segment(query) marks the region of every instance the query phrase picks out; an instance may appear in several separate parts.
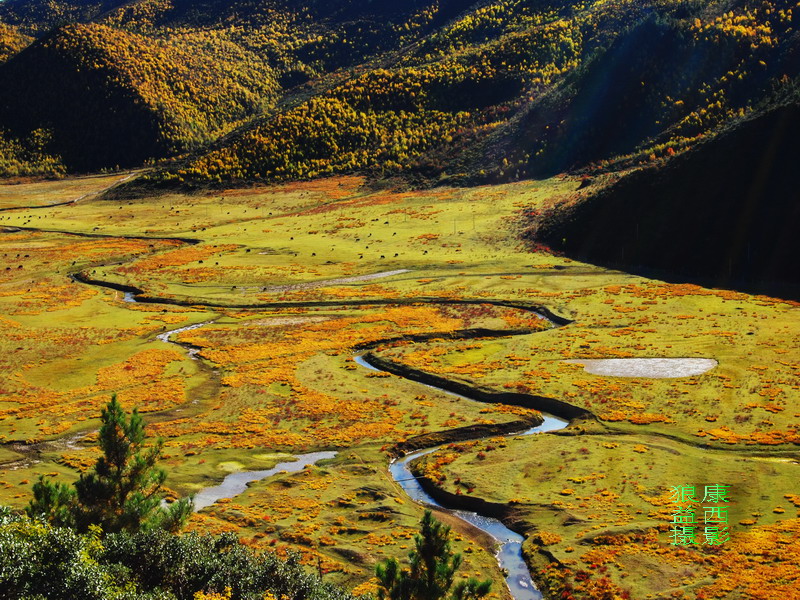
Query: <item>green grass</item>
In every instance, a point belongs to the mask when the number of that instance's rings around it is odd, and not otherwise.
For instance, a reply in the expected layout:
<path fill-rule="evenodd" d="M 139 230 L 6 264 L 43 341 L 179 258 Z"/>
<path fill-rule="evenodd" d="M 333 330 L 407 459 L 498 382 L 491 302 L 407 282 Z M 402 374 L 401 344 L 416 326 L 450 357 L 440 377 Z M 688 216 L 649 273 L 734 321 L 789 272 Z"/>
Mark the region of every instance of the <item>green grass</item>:
<path fill-rule="evenodd" d="M 20 207 L 44 207 L 54 204 L 79 200 L 93 196 L 105 190 L 128 175 L 98 175 L 49 181 L 6 183 L 0 185 L 0 209 Z"/>
<path fill-rule="evenodd" d="M 359 180 L 345 180 L 344 192 L 357 197 L 329 198 L 329 193 L 342 193 L 335 183 L 299 184 L 281 194 L 267 189 L 244 190 L 231 197 L 224 192 L 185 197 L 170 196 L 118 203 L 100 201 L 53 209 L 46 216 L 48 229 L 115 235 L 185 236 L 202 238 L 204 246 L 233 244 L 237 247 L 185 265 L 155 269 L 158 288 L 148 288 L 148 277 L 119 276 L 113 268 L 97 270 L 111 281 L 133 283 L 148 291 L 179 298 L 234 303 L 259 302 L 258 288 L 323 280 L 409 268 L 413 273 L 340 287 L 366 288 L 374 285 L 404 293 L 414 289 L 432 295 L 463 285 L 477 291 L 492 286 L 484 277 L 499 273 L 529 273 L 533 256 L 524 252 L 510 252 L 504 242 L 508 220 L 525 204 L 543 205 L 578 187 L 574 181 L 510 185 L 499 194 L 514 196 L 513 202 L 489 202 L 497 192 L 487 188 L 401 195 L 359 189 Z M 317 289 L 291 293 L 291 298 L 315 297 Z M 18 225 L 29 223 L 27 218 L 8 216 L 5 220 Z M 212 279 L 195 281 L 197 268 Z M 418 279 L 435 278 L 432 282 L 420 286 Z M 431 241 L 419 236 L 439 236 Z"/>
<path fill-rule="evenodd" d="M 470 383 L 499 389 L 511 381 L 515 390 L 564 399 L 592 411 L 612 427 L 629 431 L 646 430 L 677 437 L 693 444 L 736 445 L 732 442 L 758 442 L 784 449 L 794 448 L 796 414 L 791 403 L 800 382 L 793 364 L 787 357 L 794 333 L 795 310 L 788 304 L 761 302 L 745 295 L 730 297 L 662 294 L 652 285 L 642 282 L 634 293 L 597 288 L 571 301 L 573 325 L 539 334 L 489 342 L 448 342 L 395 350 L 386 355 L 402 362 L 426 365 L 426 369 Z M 671 358 L 692 357 L 716 359 L 721 364 L 704 375 L 671 379 L 607 377 L 588 374 L 580 364 L 570 364 L 563 361 L 611 357 Z M 774 430 L 787 433 L 771 442 L 765 438 Z M 460 368 L 467 363 L 479 378 Z M 632 312 L 614 313 L 615 306 Z M 502 369 L 481 368 L 500 363 Z M 730 435 L 720 430 L 728 426 Z"/>
<path fill-rule="evenodd" d="M 774 525 L 784 519 L 797 517 L 798 509 L 786 498 L 796 493 L 796 463 L 788 459 L 768 459 L 753 455 L 732 456 L 725 451 L 705 450 L 658 436 L 640 433 L 628 435 L 596 433 L 572 436 L 545 434 L 465 444 L 456 460 L 438 469 L 448 478 L 440 487 L 452 493 L 474 489 L 469 495 L 512 507 L 516 522 L 529 534 L 528 550 L 532 561 L 540 566 L 547 561 L 535 549 L 543 546 L 553 557 L 576 571 L 582 569 L 599 578 L 596 564 L 606 564 L 613 579 L 629 589 L 633 598 L 663 597 L 685 586 L 685 580 L 691 580 L 690 591 L 706 580 L 708 568 L 704 564 L 713 560 L 714 552 L 702 546 L 691 547 L 686 555 L 675 554 L 666 561 L 670 542 L 669 525 L 676 505 L 671 501 L 671 487 L 692 484 L 702 497 L 705 485 L 730 484 L 728 514 L 731 532 L 735 537 L 755 527 Z M 415 467 L 424 473 L 426 464 L 433 464 L 444 451 L 423 458 Z M 647 542 L 624 537 L 651 531 Z M 496 477 L 501 468 L 506 476 Z M 698 507 L 700 521 L 704 510 Z"/>
<path fill-rule="evenodd" d="M 545 548 L 566 564 L 582 557 L 590 532 L 644 529 L 664 522 L 646 498 L 683 477 L 699 484 L 707 472 L 733 483 L 737 523 L 750 513 L 753 525 L 734 525 L 734 534 L 788 522 L 795 512 L 786 500 L 796 457 L 797 350 L 793 347 L 797 306 L 779 300 L 665 284 L 527 249 L 520 241 L 515 219 L 523 208 L 543 209 L 574 191 L 579 182 L 568 179 L 477 188 L 405 192 L 371 189 L 355 177 L 307 183 L 118 201 L 92 197 L 68 206 L 2 213 L 0 225 L 112 236 L 89 238 L 56 233 L 17 232 L 0 234 L 0 251 L 13 269 L 0 271 L 0 368 L 8 375 L 0 387 L 0 441 L 50 441 L 27 467 L 13 470 L 2 467 L 22 456 L 0 445 L 0 502 L 23 507 L 38 473 L 56 472 L 69 481 L 94 460 L 90 437 L 71 450 L 57 445 L 61 436 L 96 429 L 99 410 L 113 391 L 130 404 L 142 404 L 151 434 L 165 437 L 169 487 L 181 496 L 220 482 L 231 469 L 269 469 L 283 454 L 335 448 L 340 454 L 331 464 L 253 484 L 244 495 L 196 515 L 191 527 L 214 531 L 231 529 L 258 546 L 299 549 L 310 566 L 322 565 L 338 581 L 354 585 L 369 581 L 376 557 L 406 555 L 401 538 L 414 529 L 423 509 L 409 502 L 386 472 L 390 446 L 410 436 L 488 421 L 505 422 L 519 418 L 507 409 L 456 399 L 396 376 L 378 377 L 352 363 L 355 346 L 415 334 L 448 333 L 470 328 L 537 329 L 542 324 L 523 311 L 477 304 L 413 304 L 424 299 L 489 300 L 542 305 L 575 322 L 565 327 L 488 340 L 409 342 L 373 350 L 382 356 L 490 391 L 520 391 L 554 397 L 591 410 L 601 421 L 569 429 L 570 435 L 515 439 L 477 459 L 478 444 L 449 466 L 447 486 L 457 477 L 474 482 L 474 494 L 500 504 L 516 499 L 517 528 L 549 531 L 563 540 Z M 714 357 L 721 365 L 700 377 L 652 381 L 594 376 L 563 360 L 618 356 Z M 614 582 L 644 595 L 673 586 L 671 569 L 631 554 L 609 568 Z M 78 284 L 67 276 L 79 269 L 101 280 L 137 286 L 148 295 L 195 303 L 192 307 L 124 303 L 120 292 Z M 487 547 L 465 538 L 457 546 L 468 554 L 469 571 L 499 575 Z M 201 348 L 198 361 L 191 361 L 182 348 L 156 340 L 157 333 L 211 320 L 213 324 L 176 337 Z M 65 198 L 87 182 L 36 183 L 36 198 Z M 372 280 L 316 285 L 326 281 L 402 269 L 410 272 Z M 690 586 L 711 576 L 695 563 L 685 563 Z M 200 244 L 122 238 L 113 236 L 192 237 Z M 575 499 L 597 494 L 591 486 L 605 487 L 615 495 L 614 502 Z M 201 303 L 262 305 L 255 309 L 204 308 Z M 602 482 L 569 482 L 593 473 L 604 474 Z M 544 542 L 533 536 L 526 543 L 533 556 Z M 630 539 L 629 554 L 650 542 Z M 269 290 L 276 286 L 315 283 L 312 287 Z M 296 306 L 269 307 L 271 302 L 291 302 Z M 637 576 L 657 572 L 648 584 Z"/>

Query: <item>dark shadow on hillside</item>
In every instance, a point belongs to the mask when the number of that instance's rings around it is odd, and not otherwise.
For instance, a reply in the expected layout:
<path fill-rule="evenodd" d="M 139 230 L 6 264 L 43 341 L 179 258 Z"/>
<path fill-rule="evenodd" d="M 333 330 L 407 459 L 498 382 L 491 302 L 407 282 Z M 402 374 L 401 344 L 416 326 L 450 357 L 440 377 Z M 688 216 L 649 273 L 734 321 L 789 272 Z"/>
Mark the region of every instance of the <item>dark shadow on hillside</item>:
<path fill-rule="evenodd" d="M 159 117 L 125 79 L 111 67 L 92 68 L 93 61 L 102 62 L 106 57 L 93 38 L 83 35 L 83 31 L 71 26 L 55 31 L 51 37 L 33 44 L 0 68 L 0 125 L 22 138 L 39 129 L 49 131 L 48 151 L 61 157 L 71 171 L 91 171 L 114 166 L 128 167 L 142 164 L 147 158 L 165 156 L 170 149 L 164 144 Z"/>
<path fill-rule="evenodd" d="M 669 162 L 666 166 L 636 172 L 569 211 L 545 219 L 534 234 L 537 240 L 581 260 L 674 281 L 689 281 L 706 285 L 795 299 L 800 298 L 800 268 L 796 265 L 800 250 L 800 192 L 797 179 L 797 166 L 800 162 L 800 104 L 796 103 L 770 111 Z"/>

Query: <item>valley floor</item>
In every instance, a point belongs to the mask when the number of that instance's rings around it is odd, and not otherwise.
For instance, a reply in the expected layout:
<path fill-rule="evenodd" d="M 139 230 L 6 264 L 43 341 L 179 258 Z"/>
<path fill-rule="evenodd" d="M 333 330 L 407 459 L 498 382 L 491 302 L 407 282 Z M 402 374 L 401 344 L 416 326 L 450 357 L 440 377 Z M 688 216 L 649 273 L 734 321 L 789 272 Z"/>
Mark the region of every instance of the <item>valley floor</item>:
<path fill-rule="evenodd" d="M 37 475 L 49 472 L 70 481 L 94 462 L 97 415 L 112 393 L 145 414 L 149 433 L 166 438 L 168 485 L 177 498 L 220 483 L 232 471 L 266 470 L 299 454 L 334 450 L 337 456 L 295 473 L 281 473 L 252 484 L 244 493 L 196 512 L 189 528 L 210 532 L 235 531 L 248 545 L 301 552 L 305 563 L 362 594 L 375 590 L 374 564 L 387 556 L 406 557 L 423 508 L 409 499 L 388 472 L 389 459 L 405 449 L 451 443 L 411 465 L 433 494 L 467 505 L 483 505 L 525 537 L 524 554 L 543 594 L 555 598 L 791 598 L 800 575 L 800 491 L 800 356 L 797 304 L 773 298 L 656 281 L 577 262 L 524 246 L 520 236 L 522 210 L 544 210 L 576 190 L 580 182 L 569 178 L 473 188 L 420 191 L 374 190 L 358 177 L 341 177 L 296 184 L 117 200 L 99 194 L 122 176 L 0 186 L 0 505 L 25 506 Z M 729 485 L 729 542 L 716 546 L 700 544 L 672 546 L 673 486 Z M 613 358 L 708 359 L 706 372 L 677 378 L 625 377 L 586 371 L 584 361 Z M 456 549 L 465 554 L 464 572 L 496 579 L 493 597 L 508 598 L 490 538 L 442 511 L 457 533 Z M 476 402 L 426 387 L 412 378 L 364 369 L 353 358 L 367 351 L 394 372 L 435 377 L 489 401 Z M 537 408 L 574 420 L 559 432 L 509 438 L 493 434 L 539 418 Z"/>

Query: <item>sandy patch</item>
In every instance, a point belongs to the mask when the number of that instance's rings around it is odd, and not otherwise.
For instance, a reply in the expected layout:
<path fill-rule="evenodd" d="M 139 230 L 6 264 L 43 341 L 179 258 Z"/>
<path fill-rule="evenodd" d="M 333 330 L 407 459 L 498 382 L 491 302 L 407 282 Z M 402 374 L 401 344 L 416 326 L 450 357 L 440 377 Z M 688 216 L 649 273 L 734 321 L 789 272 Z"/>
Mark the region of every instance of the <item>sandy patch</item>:
<path fill-rule="evenodd" d="M 583 365 L 586 372 L 597 375 L 620 377 L 659 378 L 672 378 L 689 377 L 704 374 L 718 365 L 717 361 L 713 359 L 697 358 L 640 358 L 622 359 L 617 358 L 613 359 L 602 359 L 568 360 L 563 362 Z"/>
<path fill-rule="evenodd" d="M 245 323 L 244 325 L 249 326 L 276 327 L 317 323 L 327 321 L 331 319 L 331 317 L 319 316 L 310 316 L 308 317 L 278 317 Z"/>
<path fill-rule="evenodd" d="M 302 283 L 268 287 L 262 289 L 261 291 L 267 293 L 283 293 L 293 291 L 335 286 L 346 284 L 372 280 L 394 276 L 410 272 L 408 268 L 364 275 Z"/>

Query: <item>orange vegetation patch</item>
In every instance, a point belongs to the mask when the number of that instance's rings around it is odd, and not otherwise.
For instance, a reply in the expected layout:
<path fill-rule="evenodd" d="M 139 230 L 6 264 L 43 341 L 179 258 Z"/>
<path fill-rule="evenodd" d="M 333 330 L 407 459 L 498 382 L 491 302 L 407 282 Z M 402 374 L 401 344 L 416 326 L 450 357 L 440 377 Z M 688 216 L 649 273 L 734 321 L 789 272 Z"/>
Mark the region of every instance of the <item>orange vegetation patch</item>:
<path fill-rule="evenodd" d="M 202 356 L 220 365 L 235 369 L 235 374 L 225 377 L 223 383 L 234 387 L 249 383 L 264 385 L 291 380 L 290 375 L 297 363 L 321 351 L 337 351 L 354 345 L 395 335 L 398 329 L 404 331 L 454 331 L 462 325 L 459 320 L 442 316 L 435 308 L 424 306 L 390 308 L 381 312 L 308 324 L 300 329 L 287 332 L 283 339 L 243 345 L 234 345 L 211 348 L 208 337 L 215 328 L 206 328 L 181 334 L 181 340 L 204 348 Z M 260 363 L 268 360 L 268 365 Z M 365 323 L 371 327 L 364 328 Z"/>
<path fill-rule="evenodd" d="M 161 242 L 119 238 L 107 238 L 87 239 L 65 235 L 36 232 L 28 232 L 12 236 L 4 236 L 0 241 L 0 253 L 5 264 L 0 270 L 0 298 L 15 298 L 14 303 L 4 309 L 9 314 L 19 314 L 32 315 L 60 310 L 79 305 L 99 292 L 86 286 L 72 282 L 68 277 L 69 271 L 77 269 L 73 265 L 101 259 L 108 260 L 122 256 L 134 256 L 151 252 L 161 247 Z"/>
<path fill-rule="evenodd" d="M 406 334 L 455 331 L 464 323 L 430 305 L 391 307 L 350 317 L 332 318 L 325 321 L 292 322 L 291 326 L 264 328 L 258 324 L 240 324 L 236 329 L 211 326 L 181 334 L 180 340 L 202 348 L 200 355 L 221 367 L 223 388 L 218 408 L 191 421 L 181 420 L 153 426 L 159 434 L 174 438 L 189 434 L 201 435 L 197 443 L 204 446 L 229 447 L 277 447 L 297 449 L 315 447 L 342 447 L 367 440 L 394 439 L 422 430 L 428 425 L 426 418 L 415 419 L 397 408 L 398 403 L 386 394 L 379 395 L 362 390 L 344 388 L 339 393 L 319 391 L 298 376 L 298 366 L 320 354 L 348 354 L 354 345 L 394 337 L 401 331 Z M 223 417 L 224 407 L 238 405 L 236 398 L 257 398 L 256 403 Z M 330 390 L 340 390 L 334 383 Z"/>
<path fill-rule="evenodd" d="M 700 430 L 696 435 L 699 437 L 707 437 L 714 441 L 720 441 L 727 444 L 732 444 L 743 443 L 749 445 L 763 445 L 800 444 L 800 431 L 795 427 L 790 428 L 785 431 L 780 430 L 762 431 L 755 431 L 750 433 L 742 434 L 734 432 L 727 426 L 722 427 L 709 430 Z"/>
<path fill-rule="evenodd" d="M 137 406 L 141 412 L 161 411 L 185 403 L 184 380 L 183 375 L 166 376 L 166 369 L 172 362 L 185 360 L 181 353 L 172 349 L 150 349 L 138 353 L 124 361 L 98 370 L 95 384 L 66 391 L 57 391 L 53 389 L 34 386 L 25 381 L 23 372 L 15 372 L 10 378 L 8 388 L 0 391 L 5 392 L 4 401 L 13 407 L 0 410 L 0 421 L 8 419 L 37 419 L 36 426 L 42 436 L 51 436 L 63 433 L 82 421 L 95 417 L 112 393 L 117 393 L 122 404 L 128 411 Z M 13 425 L 9 432 L 15 431 Z"/>
<path fill-rule="evenodd" d="M 614 295 L 629 294 L 637 298 L 658 299 L 667 297 L 712 296 L 728 300 L 750 300 L 754 298 L 762 305 L 787 304 L 791 306 L 800 306 L 800 302 L 789 301 L 765 296 L 754 296 L 730 290 L 711 289 L 692 284 L 674 284 L 649 282 L 645 284 L 614 285 L 603 288 L 604 292 Z M 685 318 L 683 315 L 677 318 Z"/>
<path fill-rule="evenodd" d="M 738 597 L 760 600 L 788 599 L 797 597 L 797 583 L 800 579 L 800 563 L 796 560 L 800 552 L 800 519 L 794 518 L 772 525 L 760 527 L 735 534 L 729 542 L 721 546 L 721 553 L 707 557 L 711 564 L 710 571 L 715 580 L 713 584 L 697 590 L 696 595 L 697 600 L 707 600 Z"/>
<path fill-rule="evenodd" d="M 98 292 L 90 287 L 73 284 L 55 285 L 49 280 L 35 282 L 25 293 L 23 299 L 19 300 L 10 310 L 10 314 L 25 315 L 35 315 L 44 312 L 52 312 L 66 309 L 72 307 L 80 306 L 84 302 L 95 296 Z"/>
<path fill-rule="evenodd" d="M 223 245 L 198 245 L 179 248 L 160 254 L 147 257 L 132 264 L 119 267 L 117 271 L 121 273 L 130 274 L 186 265 L 193 262 L 204 261 L 213 256 L 234 250 L 239 246 L 235 244 L 225 244 Z"/>
<path fill-rule="evenodd" d="M 642 561 L 652 562 L 661 572 L 661 591 L 673 588 L 679 590 L 664 597 L 685 598 L 682 588 L 692 581 L 713 580 L 713 583 L 694 588 L 692 597 L 698 600 L 732 600 L 736 598 L 767 600 L 796 597 L 796 583 L 800 578 L 800 565 L 796 560 L 800 547 L 800 519 L 795 518 L 743 531 L 733 530 L 730 540 L 719 546 L 680 547 L 666 544 L 662 541 L 667 525 L 634 533 L 600 535 L 592 538 L 590 547 L 576 557 L 588 570 L 578 568 L 576 559 L 559 564 L 553 564 L 540 571 L 546 588 L 564 598 L 586 598 L 605 599 L 630 597 L 629 593 L 611 583 L 609 576 L 617 570 L 624 571 L 627 564 L 641 565 Z M 597 595 L 597 590 L 606 587 L 614 591 L 612 595 Z M 541 545 L 546 545 L 547 540 L 535 540 Z M 743 521 L 743 525 L 752 525 L 754 521 Z"/>
<path fill-rule="evenodd" d="M 331 199 L 340 199 L 350 197 L 364 185 L 365 178 L 360 176 L 340 176 L 336 177 L 322 178 L 311 181 L 307 181 L 293 182 L 265 189 L 277 194 L 283 194 L 301 192 L 319 194 Z M 225 195 L 235 194 L 238 190 L 226 190 Z"/>
<path fill-rule="evenodd" d="M 94 465 L 101 454 L 99 448 L 93 447 L 82 450 L 63 454 L 57 460 L 58 463 L 76 470 L 80 472 L 84 472 Z"/>

